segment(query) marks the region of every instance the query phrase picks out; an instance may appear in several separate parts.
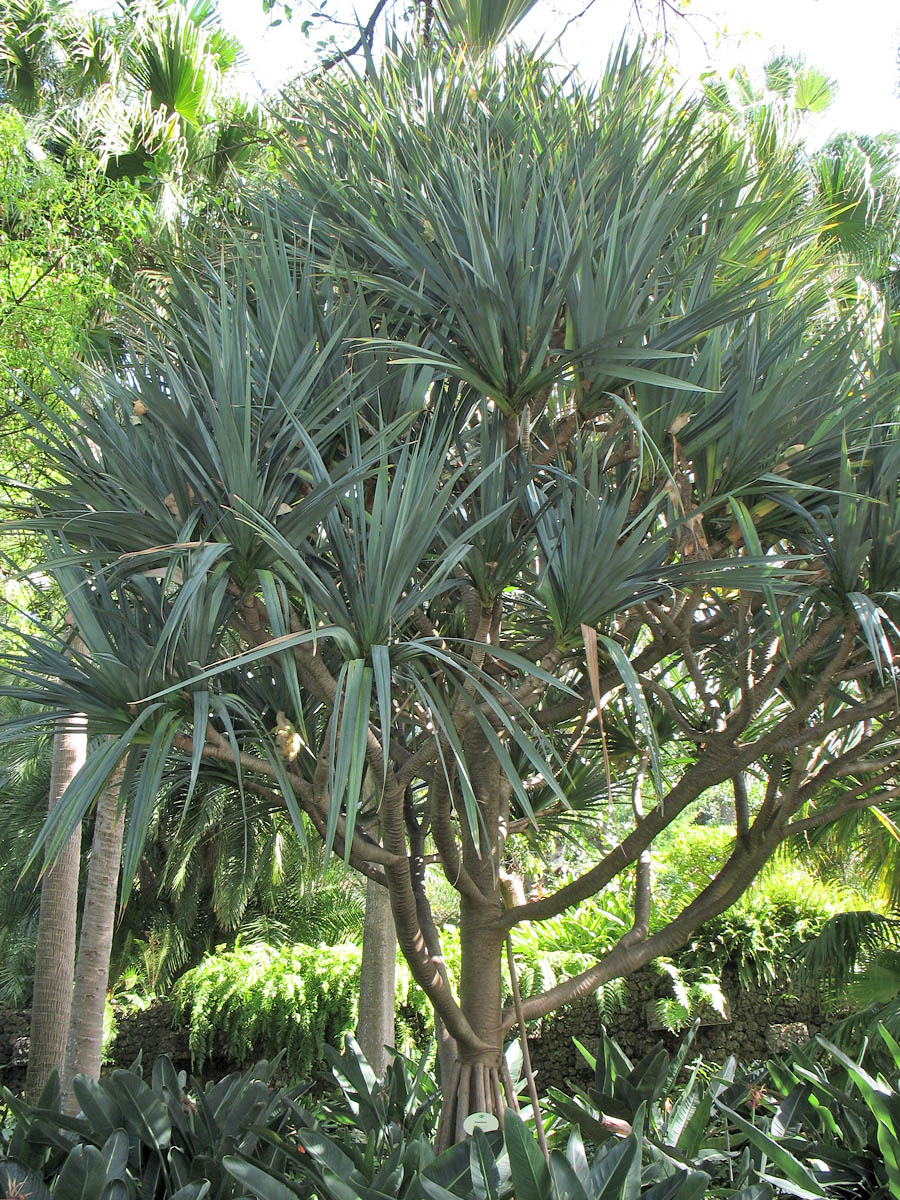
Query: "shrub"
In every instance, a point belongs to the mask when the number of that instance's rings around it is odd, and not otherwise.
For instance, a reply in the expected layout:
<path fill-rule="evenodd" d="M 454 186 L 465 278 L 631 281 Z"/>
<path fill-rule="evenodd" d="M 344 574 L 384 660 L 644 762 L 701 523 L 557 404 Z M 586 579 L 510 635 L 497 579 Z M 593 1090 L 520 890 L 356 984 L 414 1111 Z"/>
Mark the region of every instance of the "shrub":
<path fill-rule="evenodd" d="M 359 945 L 319 946 L 293 945 L 279 946 L 254 943 L 209 956 L 181 977 L 173 991 L 178 1012 L 189 1020 L 189 1042 L 196 1069 L 217 1053 L 238 1064 L 284 1053 L 286 1069 L 293 1078 L 307 1075 L 321 1062 L 326 1042 L 339 1043 L 356 1027 L 361 953 Z M 412 1009 L 420 1021 L 430 1021 L 430 1009 L 418 989 L 412 987 L 408 969 L 401 962 L 397 971 L 396 1009 Z M 398 1019 L 397 1044 L 400 1049 L 412 1049 L 415 1038 L 402 1015 Z"/>
<path fill-rule="evenodd" d="M 836 885 L 824 883 L 795 863 L 777 862 L 761 875 L 754 888 L 729 909 L 702 925 L 686 946 L 674 956 L 676 961 L 686 958 L 692 966 L 708 968 L 721 974 L 727 969 L 734 970 L 743 988 L 769 987 L 777 981 L 793 980 L 797 974 L 791 951 L 819 933 L 829 919 L 842 909 L 858 906 L 858 901 Z"/>
<path fill-rule="evenodd" d="M 745 1073 L 733 1058 L 711 1076 L 697 1059 L 685 1073 L 693 1034 L 688 1035 L 673 1056 L 660 1043 L 635 1066 L 605 1033 L 597 1057 L 580 1048 L 594 1073 L 593 1083 L 568 1095 L 551 1088 L 550 1105 L 558 1120 L 550 1127 L 550 1142 L 565 1145 L 575 1131 L 589 1146 L 617 1144 L 629 1127 L 643 1128 L 645 1149 L 651 1147 L 643 1178 L 653 1169 L 670 1180 L 677 1166 L 699 1167 L 711 1177 L 709 1194 L 743 1200 L 771 1200 L 773 1194 L 812 1197 L 853 1197 L 882 1200 L 900 1195 L 900 1092 L 884 1074 L 873 1076 L 868 1045 L 858 1046 L 856 1061 L 820 1037 L 817 1048 L 795 1050 L 790 1062 L 771 1062 L 763 1069 Z M 877 1038 L 894 1081 L 900 1067 L 900 1047 L 882 1027 Z"/>
<path fill-rule="evenodd" d="M 242 1075 L 236 1073 L 202 1089 L 195 1083 L 188 1089 L 184 1073 L 177 1073 L 169 1059 L 161 1055 L 154 1063 L 150 1081 L 143 1080 L 139 1062 L 128 1070 L 117 1070 L 97 1081 L 77 1075 L 73 1088 L 82 1112 L 74 1119 L 61 1114 L 62 1092 L 55 1071 L 34 1107 L 4 1091 L 15 1121 L 6 1144 L 0 1147 L 0 1195 L 41 1200 L 57 1200 L 209 1200 L 232 1200 L 245 1194 L 223 1166 L 224 1157 L 238 1152 L 251 1162 L 278 1166 L 279 1154 L 265 1139 L 288 1134 L 297 1116 L 296 1101 L 302 1089 L 275 1091 L 270 1085 L 276 1063 L 259 1063 Z"/>

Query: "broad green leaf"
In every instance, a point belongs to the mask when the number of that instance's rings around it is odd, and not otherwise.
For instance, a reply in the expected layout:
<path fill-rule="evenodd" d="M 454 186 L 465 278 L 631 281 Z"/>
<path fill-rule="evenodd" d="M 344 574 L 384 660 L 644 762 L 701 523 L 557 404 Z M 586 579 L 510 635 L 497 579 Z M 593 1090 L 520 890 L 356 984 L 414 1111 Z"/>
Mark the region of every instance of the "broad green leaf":
<path fill-rule="evenodd" d="M 499 1200 L 500 1192 L 500 1175 L 495 1156 L 483 1131 L 476 1129 L 469 1141 L 471 1175 L 475 1200 Z"/>
<path fill-rule="evenodd" d="M 546 1200 L 551 1193 L 552 1185 L 550 1173 L 536 1140 L 518 1115 L 511 1110 L 507 1110 L 504 1128 L 505 1140 L 510 1163 L 511 1177 L 517 1200 Z"/>
<path fill-rule="evenodd" d="M 701 1200 L 706 1195 L 710 1182 L 710 1176 L 704 1172 L 682 1170 L 663 1181 L 641 1192 L 641 1200 Z"/>
<path fill-rule="evenodd" d="M 588 1200 L 587 1194 L 574 1168 L 565 1157 L 556 1150 L 552 1150 L 550 1158 L 550 1169 L 556 1200 Z"/>
<path fill-rule="evenodd" d="M 107 1180 L 106 1165 L 100 1151 L 90 1145 L 78 1145 L 72 1149 L 64 1162 L 55 1182 L 54 1195 L 63 1200 L 94 1200 L 102 1192 Z"/>
<path fill-rule="evenodd" d="M 115 1070 L 105 1082 L 105 1086 L 115 1101 L 127 1123 L 127 1127 L 136 1135 L 145 1146 L 159 1154 L 171 1144 L 171 1125 L 165 1106 L 147 1085 L 133 1071 Z"/>
<path fill-rule="evenodd" d="M 631 1200 L 636 1194 L 635 1182 L 639 1191 L 639 1179 L 635 1181 L 635 1171 L 639 1171 L 641 1152 L 639 1140 L 633 1135 L 623 1139 L 611 1139 L 602 1144 L 591 1166 L 591 1195 L 608 1200 Z"/>
<path fill-rule="evenodd" d="M 800 1189 L 805 1196 L 822 1197 L 826 1195 L 814 1177 L 806 1167 L 779 1142 L 770 1137 L 762 1130 L 717 1100 L 715 1107 L 746 1136 L 750 1143 L 762 1151 L 777 1167 L 786 1180 Z"/>
<path fill-rule="evenodd" d="M 28 1200 L 51 1200 L 51 1194 L 38 1175 L 31 1170 L 16 1162 L 7 1160 L 0 1162 L 0 1187 L 9 1197 L 28 1197 Z"/>
<path fill-rule="evenodd" d="M 226 1155 L 222 1160 L 225 1168 L 243 1187 L 248 1188 L 258 1200 L 295 1200 L 299 1196 L 306 1194 L 305 1190 L 296 1190 L 272 1176 L 263 1169 L 249 1162 L 231 1155 Z"/>
<path fill-rule="evenodd" d="M 115 1100 L 104 1085 L 83 1074 L 77 1074 L 73 1081 L 73 1091 L 82 1111 L 97 1134 L 107 1139 L 112 1139 L 125 1122 L 125 1117 Z"/>
<path fill-rule="evenodd" d="M 105 1141 L 101 1149 L 107 1180 L 124 1178 L 127 1170 L 129 1148 L 127 1132 L 121 1128 L 113 1131 Z"/>

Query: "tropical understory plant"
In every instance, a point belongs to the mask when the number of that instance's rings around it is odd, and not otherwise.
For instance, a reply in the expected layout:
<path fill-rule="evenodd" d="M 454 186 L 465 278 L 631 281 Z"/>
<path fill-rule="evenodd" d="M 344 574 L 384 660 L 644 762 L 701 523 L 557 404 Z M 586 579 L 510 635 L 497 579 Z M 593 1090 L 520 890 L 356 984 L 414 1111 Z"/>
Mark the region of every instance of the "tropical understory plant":
<path fill-rule="evenodd" d="M 900 565 L 900 442 L 896 439 L 897 351 L 893 327 L 833 303 L 834 268 L 822 271 L 819 216 L 791 163 L 759 164 L 736 132 L 697 102 L 673 98 L 640 56 L 618 53 L 596 92 L 559 82 L 541 58 L 393 47 L 379 66 L 314 81 L 284 126 L 281 185 L 252 202 L 256 231 L 198 242 L 173 269 L 171 285 L 129 328 L 126 367 L 80 376 L 65 412 L 42 411 L 31 436 L 57 476 L 53 487 L 35 485 L 14 524 L 45 539 L 44 571 L 58 581 L 86 651 L 52 627 L 32 626 L 9 659 L 14 695 L 40 702 L 48 715 L 8 726 L 10 735 L 60 714 L 84 711 L 101 743 L 42 832 L 37 851 L 55 851 L 127 753 L 123 899 L 128 897 L 165 773 L 183 772 L 182 806 L 189 813 L 201 777 L 227 781 L 243 797 L 283 805 L 300 835 L 311 821 L 327 848 L 389 891 L 401 951 L 453 1042 L 437 1149 L 461 1138 L 469 1113 L 517 1106 L 502 1051 L 510 1030 L 678 948 L 701 923 L 733 905 L 782 842 L 897 794 L 895 623 Z M 503 1006 L 501 959 L 511 929 L 557 916 L 620 877 L 631 894 L 631 923 L 596 963 L 523 1001 Z M 721 787 L 733 792 L 736 837 L 675 915 L 650 928 L 653 841 L 695 801 Z M 600 796 L 619 812 L 588 866 L 537 896 L 524 895 L 510 848 L 529 829 L 553 828 Z M 460 984 L 451 988 L 424 881 L 433 862 L 460 896 Z"/>
<path fill-rule="evenodd" d="M 436 1155 L 432 1143 L 441 1103 L 440 1091 L 426 1069 L 427 1053 L 417 1060 L 397 1056 L 378 1078 L 351 1037 L 342 1052 L 325 1046 L 326 1073 L 316 1094 L 307 1086 L 276 1090 L 270 1085 L 277 1063 L 256 1063 L 250 1070 L 204 1086 L 186 1078 L 162 1055 L 144 1080 L 139 1063 L 97 1081 L 81 1078 L 76 1085 L 82 1110 L 75 1119 L 61 1114 L 61 1092 L 54 1077 L 35 1106 L 5 1093 L 10 1116 L 0 1129 L 0 1186 L 35 1199 L 132 1196 L 140 1200 L 226 1200 L 251 1196 L 266 1200 L 594 1200 L 692 1200 L 704 1196 L 746 1200 L 771 1200 L 775 1196 L 884 1198 L 896 1194 L 900 1047 L 883 1029 L 877 1039 L 888 1053 L 886 1074 L 874 1074 L 864 1052 L 857 1062 L 820 1038 L 820 1047 L 746 1072 L 732 1058 L 714 1073 L 692 1054 L 692 1032 L 673 1055 L 660 1044 L 635 1064 L 604 1034 L 597 1058 L 588 1055 L 594 1082 L 570 1095 L 554 1092 L 545 1122 L 551 1148 L 545 1161 L 530 1122 L 507 1111 L 504 1131 L 483 1132 Z"/>

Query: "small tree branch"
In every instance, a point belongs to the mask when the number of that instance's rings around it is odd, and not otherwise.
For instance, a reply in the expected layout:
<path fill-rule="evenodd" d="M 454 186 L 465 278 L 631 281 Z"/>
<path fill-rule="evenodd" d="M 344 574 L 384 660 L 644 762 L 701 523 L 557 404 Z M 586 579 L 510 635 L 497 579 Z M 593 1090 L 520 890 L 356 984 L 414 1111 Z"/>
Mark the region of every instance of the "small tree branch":
<path fill-rule="evenodd" d="M 0 327 L 16 308 L 22 305 L 27 298 L 62 262 L 65 256 L 61 254 L 54 260 L 32 281 L 21 295 L 13 297 L 10 303 L 6 305 L 4 310 L 0 315 Z"/>
<path fill-rule="evenodd" d="M 853 707 L 849 706 L 836 716 L 812 726 L 804 725 L 801 730 L 776 737 L 769 735 L 760 740 L 765 744 L 763 752 L 768 749 L 789 750 L 816 742 L 821 742 L 826 734 L 855 726 L 867 718 L 887 716 L 895 707 L 896 699 L 892 690 L 886 689 L 868 702 Z M 796 726 L 798 722 L 791 715 L 790 724 Z M 788 724 L 787 718 L 782 724 Z"/>
<path fill-rule="evenodd" d="M 745 840 L 749 834 L 750 822 L 750 808 L 744 772 L 740 771 L 733 774 L 732 781 L 735 809 L 737 839 Z"/>
<path fill-rule="evenodd" d="M 633 926 L 624 936 L 623 941 L 630 945 L 644 940 L 648 936 L 651 908 L 652 860 L 649 848 L 645 848 L 638 856 L 635 871 L 634 918 Z M 644 750 L 632 784 L 631 798 L 636 827 L 639 827 L 644 818 L 643 802 L 641 793 L 650 757 L 649 750 Z"/>
<path fill-rule="evenodd" d="M 505 930 L 522 921 L 544 920 L 558 915 L 567 908 L 582 902 L 603 889 L 616 875 L 636 861 L 641 852 L 650 845 L 655 836 L 671 823 L 679 813 L 711 786 L 727 776 L 727 767 L 716 762 L 701 762 L 690 768 L 662 802 L 656 805 L 640 824 L 596 865 L 585 873 L 548 896 L 508 909 L 499 919 Z"/>
<path fill-rule="evenodd" d="M 262 775 L 278 782 L 279 775 L 274 765 L 266 760 L 240 751 L 236 757 L 231 745 L 206 741 L 201 751 L 203 758 L 233 764 L 239 762 L 242 769 Z M 315 787 L 301 776 L 288 770 L 286 774 L 294 790 L 301 807 L 313 821 L 319 833 L 324 838 L 327 822 L 327 805 L 324 811 L 315 794 Z M 395 859 L 377 843 L 354 832 L 351 844 L 351 855 L 359 860 L 384 866 L 394 864 Z M 187 755 L 193 755 L 194 740 L 186 736 L 179 736 L 174 739 L 173 745 Z M 346 827 L 345 819 L 339 818 L 337 833 L 343 847 Z M 401 861 L 406 865 L 406 855 L 403 853 Z"/>
<path fill-rule="evenodd" d="M 353 45 L 335 53 L 318 64 L 311 74 L 312 78 L 327 72 L 358 53 L 362 48 L 371 46 L 377 21 L 387 4 L 387 0 L 378 0 L 365 25 L 361 28 L 359 36 Z"/>
<path fill-rule="evenodd" d="M 387 879 L 383 872 L 368 862 L 360 859 L 352 852 L 348 860 L 351 865 L 364 876 L 387 890 Z M 252 780 L 245 780 L 245 789 L 270 801 L 273 807 L 284 807 L 284 800 L 281 794 L 267 787 Z M 338 843 L 336 848 L 342 857 L 344 853 L 343 839 L 337 839 Z M 321 829 L 316 825 L 317 830 L 324 841 L 324 825 Z"/>
<path fill-rule="evenodd" d="M 858 811 L 877 806 L 900 797 L 900 785 L 873 796 L 867 794 L 838 802 L 810 817 L 791 822 L 786 826 L 784 838 L 820 828 L 853 811 Z"/>
<path fill-rule="evenodd" d="M 755 681 L 749 695 L 742 697 L 740 702 L 729 717 L 728 727 L 733 736 L 739 736 L 775 691 L 783 678 L 787 665 L 773 656 L 771 663 L 764 675 Z M 841 628 L 842 622 L 840 618 L 834 617 L 823 622 L 793 655 L 789 665 L 795 670 L 803 666 L 826 642 L 831 635 Z M 814 700 L 806 715 L 813 711 L 818 700 Z M 843 639 L 838 651 L 839 658 L 844 644 Z M 840 666 L 835 666 L 835 673 L 844 665 L 842 660 Z"/>
<path fill-rule="evenodd" d="M 685 720 L 672 699 L 670 691 L 666 687 L 647 675 L 639 675 L 640 682 L 656 696 L 666 711 L 670 715 L 682 734 L 690 741 L 697 743 L 702 743 L 708 740 L 710 733 L 706 730 L 699 730 L 693 727 Z"/>
<path fill-rule="evenodd" d="M 414 978 L 428 997 L 452 1037 L 474 1052 L 487 1052 L 490 1048 L 474 1032 L 455 999 L 449 986 L 443 961 L 438 961 L 428 948 L 428 941 L 419 921 L 419 911 L 406 853 L 405 793 L 398 788 L 396 780 L 389 775 L 382 795 L 381 814 L 384 847 L 393 860 L 385 869 L 399 945 Z M 322 783 L 327 784 L 327 773 Z"/>
<path fill-rule="evenodd" d="M 575 718 L 591 703 L 591 686 L 586 674 L 578 696 L 567 698 L 552 706 L 537 710 L 533 715 L 536 724 L 541 728 L 547 728 Z M 645 673 L 661 662 L 673 650 L 673 646 L 664 643 L 660 640 L 655 640 L 634 658 L 632 665 L 638 675 Z M 621 677 L 614 668 L 600 677 L 599 688 L 601 694 L 605 694 L 622 685 Z"/>
<path fill-rule="evenodd" d="M 480 891 L 463 865 L 460 850 L 453 829 L 451 795 L 442 769 L 435 771 L 429 788 L 428 801 L 432 836 L 439 856 L 441 866 L 448 883 L 458 891 L 479 902 L 483 900 Z"/>

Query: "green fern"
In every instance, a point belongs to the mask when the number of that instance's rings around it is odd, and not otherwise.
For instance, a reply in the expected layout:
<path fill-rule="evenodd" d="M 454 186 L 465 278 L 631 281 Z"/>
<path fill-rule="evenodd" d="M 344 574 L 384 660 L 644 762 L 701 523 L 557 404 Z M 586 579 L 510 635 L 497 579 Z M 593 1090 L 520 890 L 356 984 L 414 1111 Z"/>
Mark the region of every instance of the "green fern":
<path fill-rule="evenodd" d="M 855 988 L 857 998 L 862 1000 L 865 993 L 863 978 L 868 969 L 873 968 L 883 953 L 892 954 L 895 959 L 900 948 L 900 919 L 871 911 L 837 913 L 826 921 L 817 935 L 805 943 L 796 955 L 799 978 L 809 986 L 815 987 L 824 998 L 834 1001 L 849 993 L 848 989 Z M 894 994 L 900 991 L 900 978 L 897 978 Z M 864 1003 L 873 1002 L 871 995 Z"/>
<path fill-rule="evenodd" d="M 657 1017 L 663 1027 L 671 1033 L 681 1032 L 705 1013 L 714 1012 L 724 1020 L 727 1016 L 727 1002 L 716 974 L 707 968 L 695 970 L 680 967 L 669 959 L 658 959 L 655 964 L 658 973 L 665 977 L 673 996 L 658 998 L 653 1002 Z"/>
<path fill-rule="evenodd" d="M 240 1065 L 284 1051 L 287 1069 L 296 1077 L 311 1074 L 321 1061 L 325 1043 L 339 1044 L 356 1025 L 361 953 L 359 945 L 277 946 L 255 943 L 210 956 L 179 979 L 174 993 L 179 1013 L 188 1019 L 190 1049 L 197 1069 L 217 1053 Z M 414 1011 L 420 1024 L 428 1026 L 431 1011 L 422 994 L 412 984 L 405 964 L 398 964 L 395 1006 Z M 413 1049 L 407 1021 L 398 1023 L 398 1048 L 405 1052 Z"/>

